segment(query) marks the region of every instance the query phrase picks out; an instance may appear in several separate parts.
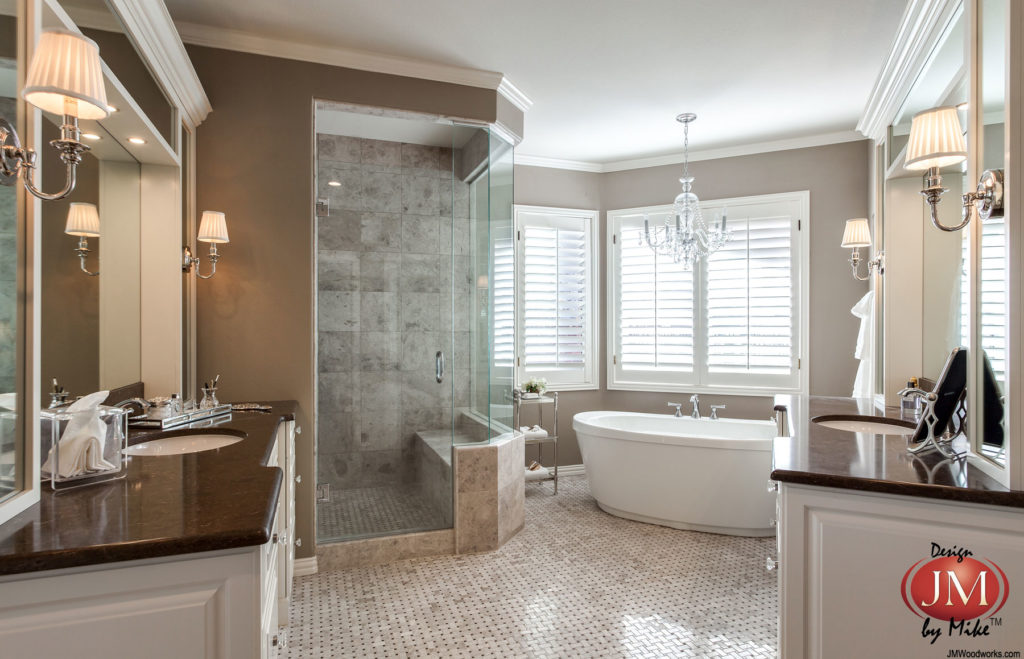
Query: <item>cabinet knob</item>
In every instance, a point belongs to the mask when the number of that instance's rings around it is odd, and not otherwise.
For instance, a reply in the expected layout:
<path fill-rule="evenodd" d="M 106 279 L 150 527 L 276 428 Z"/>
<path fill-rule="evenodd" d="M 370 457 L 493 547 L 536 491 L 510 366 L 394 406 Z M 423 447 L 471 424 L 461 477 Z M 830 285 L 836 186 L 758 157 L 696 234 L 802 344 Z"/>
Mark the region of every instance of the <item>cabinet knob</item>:
<path fill-rule="evenodd" d="M 295 477 L 295 481 L 296 483 L 300 483 L 302 482 L 302 478 L 301 475 L 296 475 Z"/>
<path fill-rule="evenodd" d="M 302 546 L 302 542 L 301 538 L 296 538 L 295 540 L 295 544 L 297 547 L 301 547 Z"/>
<path fill-rule="evenodd" d="M 778 522 L 777 519 L 773 518 L 769 520 L 769 522 L 770 526 L 774 528 L 778 526 Z"/>
<path fill-rule="evenodd" d="M 767 484 L 767 492 L 772 493 L 778 492 L 779 486 L 778 482 L 773 480 L 769 480 Z"/>
<path fill-rule="evenodd" d="M 297 425 L 295 427 L 295 434 L 298 435 L 302 433 L 302 429 L 301 426 Z"/>
<path fill-rule="evenodd" d="M 769 557 L 766 560 L 766 571 L 774 571 L 779 567 L 780 563 L 776 560 Z"/>

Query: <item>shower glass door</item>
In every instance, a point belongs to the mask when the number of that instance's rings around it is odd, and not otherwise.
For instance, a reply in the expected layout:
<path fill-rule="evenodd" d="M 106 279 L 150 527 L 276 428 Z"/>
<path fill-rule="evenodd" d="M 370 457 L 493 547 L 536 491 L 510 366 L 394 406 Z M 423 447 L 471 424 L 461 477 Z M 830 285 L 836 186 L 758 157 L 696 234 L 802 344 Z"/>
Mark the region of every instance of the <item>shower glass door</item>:
<path fill-rule="evenodd" d="M 511 146 L 496 150 L 503 159 L 503 189 L 496 190 L 492 159 L 496 151 L 488 128 L 458 125 L 431 117 L 360 112 L 356 107 L 316 102 L 317 344 L 317 536 L 320 543 L 453 527 L 452 441 L 484 441 L 491 436 L 490 405 L 484 405 L 476 415 L 473 400 L 481 377 L 484 395 L 509 399 L 511 367 L 504 393 L 489 392 L 493 375 L 490 350 L 496 306 L 486 282 L 493 280 L 497 238 L 490 232 L 491 200 L 502 199 L 506 240 L 511 237 Z M 483 353 L 475 351 L 476 340 L 482 339 Z"/>

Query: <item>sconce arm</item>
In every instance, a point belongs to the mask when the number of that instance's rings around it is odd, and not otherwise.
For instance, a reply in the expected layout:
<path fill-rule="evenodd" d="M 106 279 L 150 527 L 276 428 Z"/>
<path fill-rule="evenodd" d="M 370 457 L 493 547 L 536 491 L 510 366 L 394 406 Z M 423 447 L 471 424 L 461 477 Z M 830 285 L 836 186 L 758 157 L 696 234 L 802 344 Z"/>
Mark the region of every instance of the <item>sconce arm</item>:
<path fill-rule="evenodd" d="M 968 193 L 963 195 L 962 220 L 960 224 L 953 226 L 948 226 L 944 224 L 939 220 L 937 211 L 941 195 L 947 190 L 944 188 L 929 187 L 921 191 L 930 209 L 930 218 L 932 223 L 936 228 L 946 232 L 953 232 L 960 231 L 968 225 L 971 219 L 971 210 L 973 206 L 975 193 Z"/>
<path fill-rule="evenodd" d="M 859 264 L 861 260 L 859 252 L 859 248 L 853 248 L 849 262 L 851 264 L 852 274 L 855 279 L 859 281 L 868 281 L 871 277 L 871 270 L 876 269 L 880 275 L 884 273 L 884 253 L 879 252 L 876 258 L 867 262 L 867 274 L 861 277 L 859 273 Z"/>
<path fill-rule="evenodd" d="M 7 119 L 0 117 L 0 146 L 2 150 L 0 157 L 0 173 L 7 178 L 16 178 L 19 172 L 24 172 L 23 182 L 27 191 L 46 202 L 61 199 L 70 194 L 75 189 L 77 166 L 82 162 L 82 154 L 91 148 L 81 142 L 77 116 L 65 115 L 61 130 L 61 137 L 49 143 L 60 152 L 61 161 L 65 163 L 67 171 L 65 185 L 60 191 L 52 194 L 44 193 L 35 186 L 34 177 L 37 155 L 32 149 L 23 148 L 15 128 Z"/>
<path fill-rule="evenodd" d="M 101 272 L 92 272 L 87 269 L 86 265 L 86 261 L 91 250 L 88 249 L 87 240 L 84 236 L 80 236 L 77 248 L 76 247 L 75 252 L 78 256 L 80 260 L 80 269 L 86 274 L 93 277 L 98 276 Z"/>
<path fill-rule="evenodd" d="M 192 256 L 189 247 L 184 247 L 183 254 L 183 272 L 189 272 L 194 265 L 196 277 L 204 280 L 212 278 L 216 272 L 216 268 L 219 257 L 215 243 L 210 243 L 210 252 L 209 256 L 211 264 L 211 272 L 207 275 L 202 275 L 199 271 L 201 261 L 200 257 Z"/>
<path fill-rule="evenodd" d="M 953 232 L 961 230 L 967 226 L 975 212 L 982 220 L 1002 216 L 1003 208 L 1003 171 L 999 169 L 987 170 L 981 176 L 976 191 L 966 193 L 962 195 L 962 204 L 961 223 L 955 226 L 946 226 L 937 217 L 937 207 L 942 195 L 947 190 L 941 186 L 941 176 L 937 167 L 928 170 L 924 177 L 925 187 L 921 192 L 930 208 L 930 218 L 935 227 L 946 232 Z"/>

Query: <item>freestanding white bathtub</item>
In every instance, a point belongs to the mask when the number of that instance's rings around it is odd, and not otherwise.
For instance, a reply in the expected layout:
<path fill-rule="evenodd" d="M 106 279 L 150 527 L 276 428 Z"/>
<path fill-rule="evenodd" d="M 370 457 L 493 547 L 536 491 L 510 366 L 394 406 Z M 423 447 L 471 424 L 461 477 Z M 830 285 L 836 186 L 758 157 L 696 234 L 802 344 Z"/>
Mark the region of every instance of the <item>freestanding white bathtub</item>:
<path fill-rule="evenodd" d="M 595 411 L 576 414 L 573 421 L 591 491 L 601 508 L 610 514 L 634 520 L 677 528 L 744 536 L 768 536 L 776 533 L 770 522 L 775 516 L 775 496 L 766 491 L 772 464 L 772 447 L 777 427 L 774 422 L 727 419 L 711 420 L 665 415 L 608 411 Z"/>

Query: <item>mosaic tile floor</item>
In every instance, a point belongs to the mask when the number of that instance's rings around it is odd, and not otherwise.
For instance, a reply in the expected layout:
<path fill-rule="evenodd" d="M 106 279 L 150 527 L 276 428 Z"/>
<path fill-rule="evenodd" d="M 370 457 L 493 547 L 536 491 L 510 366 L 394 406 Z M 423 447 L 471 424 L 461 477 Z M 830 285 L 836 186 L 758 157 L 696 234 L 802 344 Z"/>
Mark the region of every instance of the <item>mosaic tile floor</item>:
<path fill-rule="evenodd" d="M 431 506 L 415 486 L 395 486 L 331 490 L 331 501 L 317 504 L 317 536 L 322 543 L 326 539 L 351 538 L 390 533 L 437 529 L 451 526 L 446 512 Z"/>
<path fill-rule="evenodd" d="M 294 659 L 401 657 L 529 658 L 598 657 L 775 657 L 776 651 L 777 611 L 775 576 L 764 569 L 764 559 L 772 550 L 774 539 L 739 538 L 676 530 L 619 519 L 598 510 L 583 477 L 565 477 L 556 497 L 544 485 L 528 485 L 526 527 L 497 553 L 431 558 L 319 574 L 296 579 L 287 648 L 281 655 Z"/>

